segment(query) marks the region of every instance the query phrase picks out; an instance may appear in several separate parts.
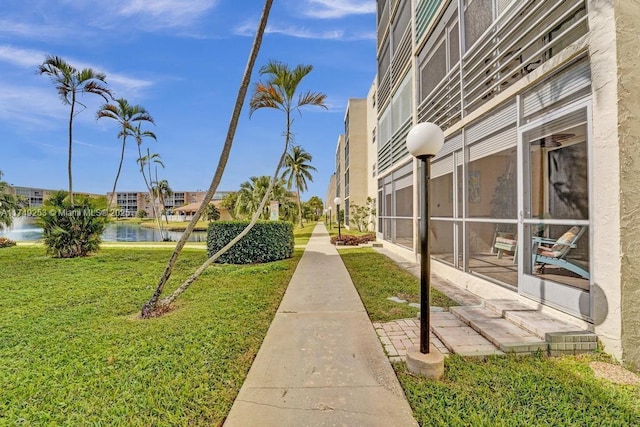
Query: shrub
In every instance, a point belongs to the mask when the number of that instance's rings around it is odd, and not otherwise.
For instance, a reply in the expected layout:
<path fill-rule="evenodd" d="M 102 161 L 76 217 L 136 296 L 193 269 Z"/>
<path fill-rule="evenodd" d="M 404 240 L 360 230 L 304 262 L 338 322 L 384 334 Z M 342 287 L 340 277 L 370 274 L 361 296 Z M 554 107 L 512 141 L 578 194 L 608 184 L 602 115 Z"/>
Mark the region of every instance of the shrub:
<path fill-rule="evenodd" d="M 275 261 L 292 257 L 294 247 L 293 224 L 285 221 L 258 221 L 246 236 L 245 236 L 217 260 L 218 263 L 239 264 L 261 263 Z M 250 223 L 246 221 L 218 221 L 209 224 L 207 238 L 208 257 L 210 257 L 222 248 L 240 233 Z"/>
<path fill-rule="evenodd" d="M 357 245 L 366 243 L 371 241 L 375 241 L 376 237 L 374 233 L 370 233 L 359 236 L 349 235 L 341 235 L 340 239 L 338 240 L 338 236 L 331 237 L 331 243 L 334 244 L 338 241 L 341 241 L 343 245 L 357 246 Z"/>
<path fill-rule="evenodd" d="M 7 238 L 3 237 L 0 237 L 0 248 L 2 248 L 11 247 L 16 245 L 16 242 Z"/>
<path fill-rule="evenodd" d="M 142 219 L 146 218 L 148 215 L 147 211 L 143 209 L 139 210 L 138 210 L 136 214 L 136 217 Z"/>
<path fill-rule="evenodd" d="M 62 190 L 53 194 L 44 204 L 39 213 L 37 222 L 43 229 L 43 239 L 48 253 L 59 258 L 71 258 L 85 256 L 97 251 L 101 242 L 101 236 L 106 226 L 107 221 L 106 208 L 106 199 L 97 199 L 77 196 L 72 206 L 66 197 L 67 193 Z"/>

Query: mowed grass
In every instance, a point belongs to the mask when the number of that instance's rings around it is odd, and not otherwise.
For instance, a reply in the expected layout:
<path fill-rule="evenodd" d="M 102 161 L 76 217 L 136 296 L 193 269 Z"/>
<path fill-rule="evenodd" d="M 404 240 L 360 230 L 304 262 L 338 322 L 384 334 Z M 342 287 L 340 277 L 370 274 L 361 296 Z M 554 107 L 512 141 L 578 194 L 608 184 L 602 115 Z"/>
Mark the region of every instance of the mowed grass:
<path fill-rule="evenodd" d="M 370 248 L 357 248 L 353 249 L 340 249 L 339 253 L 369 314 L 370 319 L 374 322 L 385 322 L 397 319 L 415 317 L 419 310 L 408 305 L 387 300 L 387 298 L 395 296 L 410 302 L 419 303 L 419 280 L 410 273 L 385 256 Z M 447 307 L 460 305 L 436 289 L 430 288 L 431 306 Z"/>
<path fill-rule="evenodd" d="M 404 363 L 394 363 L 394 367 L 417 420 L 423 426 L 523 426 L 640 426 L 640 387 L 614 384 L 607 380 L 595 378 L 588 362 L 596 360 L 611 361 L 604 355 L 593 354 L 580 356 L 551 357 L 541 356 L 523 356 L 490 357 L 485 361 L 453 355 L 445 359 L 445 378 L 439 382 L 415 376 L 408 372 Z"/>
<path fill-rule="evenodd" d="M 298 250 L 292 259 L 266 264 L 246 266 L 211 266 L 180 299 L 176 309 L 163 317 L 144 321 L 137 318 L 141 305 L 149 298 L 170 253 L 170 249 L 134 249 L 106 248 L 88 258 L 63 260 L 46 257 L 42 246 L 0 249 L 0 396 L 0 425 L 116 425 L 139 426 L 220 425 L 229 411 L 268 328 L 301 254 Z M 206 254 L 201 250 L 185 250 L 179 261 L 170 287 L 174 287 L 204 261 Z"/>
<path fill-rule="evenodd" d="M 302 227 L 299 226 L 299 224 L 294 223 L 293 228 L 294 233 L 295 245 L 306 245 L 309 241 L 311 237 L 312 233 L 315 228 L 317 224 L 316 222 L 304 222 Z"/>
<path fill-rule="evenodd" d="M 433 381 L 408 373 L 405 363 L 393 363 L 394 368 L 419 424 L 423 426 L 449 426 L 453 427 L 480 426 L 640 426 L 640 386 L 614 384 L 608 380 L 595 378 L 588 362 L 595 361 L 613 362 L 606 354 L 597 353 L 585 355 L 560 357 L 532 356 L 489 357 L 484 360 L 465 358 L 455 355 L 445 358 L 445 377 L 440 381 Z M 406 305 L 386 301 L 386 297 L 396 295 L 413 300 L 418 297 L 418 280 L 385 256 L 367 248 L 343 249 L 339 251 L 372 321 L 387 321 L 416 315 Z M 456 304 L 432 288 L 432 305 L 448 306 Z"/>

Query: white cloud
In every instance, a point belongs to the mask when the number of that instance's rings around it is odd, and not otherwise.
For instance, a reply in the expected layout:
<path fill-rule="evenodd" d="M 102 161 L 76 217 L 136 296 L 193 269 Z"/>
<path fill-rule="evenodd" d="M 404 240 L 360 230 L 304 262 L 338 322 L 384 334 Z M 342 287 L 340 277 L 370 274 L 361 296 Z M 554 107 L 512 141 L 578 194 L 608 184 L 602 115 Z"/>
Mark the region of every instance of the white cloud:
<path fill-rule="evenodd" d="M 18 86 L 0 81 L 0 120 L 15 123 L 19 122 L 34 126 L 43 127 L 51 127 L 52 119 L 62 124 L 67 118 L 67 109 L 61 102 L 53 88 L 43 88 L 32 86 Z"/>
<path fill-rule="evenodd" d="M 63 58 L 69 63 L 79 69 L 84 68 L 91 68 L 97 71 L 104 72 L 107 76 L 107 81 L 113 91 L 121 96 L 129 96 L 137 94 L 143 90 L 153 86 L 152 81 L 131 77 L 121 73 L 111 72 L 98 65 L 85 63 L 73 59 Z M 44 52 L 36 50 L 24 49 L 19 48 L 8 45 L 0 45 L 0 62 L 5 62 L 23 68 L 33 68 L 35 73 L 36 67 L 42 63 L 46 56 Z"/>
<path fill-rule="evenodd" d="M 41 64 L 46 55 L 44 52 L 35 50 L 20 49 L 9 45 L 0 45 L 0 61 L 6 62 L 24 68 L 34 68 Z"/>
<path fill-rule="evenodd" d="M 140 24 L 158 27 L 178 27 L 187 26 L 211 9 L 216 6 L 218 0 L 121 0 L 112 3 L 115 13 L 119 15 L 128 17 L 137 16 L 144 16 L 151 17 L 154 21 L 144 21 Z"/>
<path fill-rule="evenodd" d="M 279 34 L 291 37 L 307 39 L 334 40 L 346 41 L 365 40 L 376 40 L 376 32 L 352 34 L 348 34 L 343 30 L 328 30 L 316 31 L 306 28 L 292 25 L 286 26 L 268 25 L 265 31 L 268 34 Z M 247 23 L 235 28 L 234 33 L 241 36 L 254 36 L 256 25 L 252 23 Z"/>
<path fill-rule="evenodd" d="M 376 2 L 373 0 L 307 0 L 307 5 L 303 13 L 310 17 L 320 19 L 328 19 L 341 18 L 350 15 L 371 14 L 376 12 Z"/>

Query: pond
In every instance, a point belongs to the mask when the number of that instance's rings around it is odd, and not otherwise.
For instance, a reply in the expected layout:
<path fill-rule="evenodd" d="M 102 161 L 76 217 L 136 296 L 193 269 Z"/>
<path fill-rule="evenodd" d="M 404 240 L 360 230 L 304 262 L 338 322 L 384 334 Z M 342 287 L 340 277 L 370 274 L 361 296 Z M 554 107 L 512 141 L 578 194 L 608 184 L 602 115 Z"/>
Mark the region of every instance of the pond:
<path fill-rule="evenodd" d="M 144 228 L 137 224 L 114 222 L 107 225 L 106 229 L 102 236 L 103 241 L 108 242 L 157 242 L 162 240 L 159 230 L 148 228 Z M 19 241 L 34 241 L 42 238 L 42 229 L 35 224 L 35 220 L 28 218 L 16 218 L 12 227 L 6 230 L 0 230 L 0 237 L 6 237 L 12 240 Z M 188 240 L 192 242 L 202 242 L 206 241 L 206 232 L 193 232 Z M 182 232 L 168 232 L 170 239 L 176 241 L 181 237 Z"/>

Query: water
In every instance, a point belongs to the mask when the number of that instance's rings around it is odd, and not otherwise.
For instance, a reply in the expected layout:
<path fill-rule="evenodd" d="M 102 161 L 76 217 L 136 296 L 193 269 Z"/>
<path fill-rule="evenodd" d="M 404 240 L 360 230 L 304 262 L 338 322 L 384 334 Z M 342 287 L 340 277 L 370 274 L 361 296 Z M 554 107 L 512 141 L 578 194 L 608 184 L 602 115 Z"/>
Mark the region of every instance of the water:
<path fill-rule="evenodd" d="M 152 242 L 163 241 L 159 231 L 154 228 L 144 228 L 137 224 L 114 222 L 108 224 L 102 236 L 102 240 L 106 242 Z M 28 218 L 21 217 L 15 219 L 14 224 L 9 230 L 0 230 L 0 237 L 6 237 L 12 240 L 19 241 L 34 241 L 42 238 L 42 229 L 35 224 L 35 220 Z M 206 232 L 193 232 L 188 240 L 192 242 L 201 242 L 206 241 Z M 182 232 L 166 232 L 171 240 L 176 241 L 181 237 Z"/>

